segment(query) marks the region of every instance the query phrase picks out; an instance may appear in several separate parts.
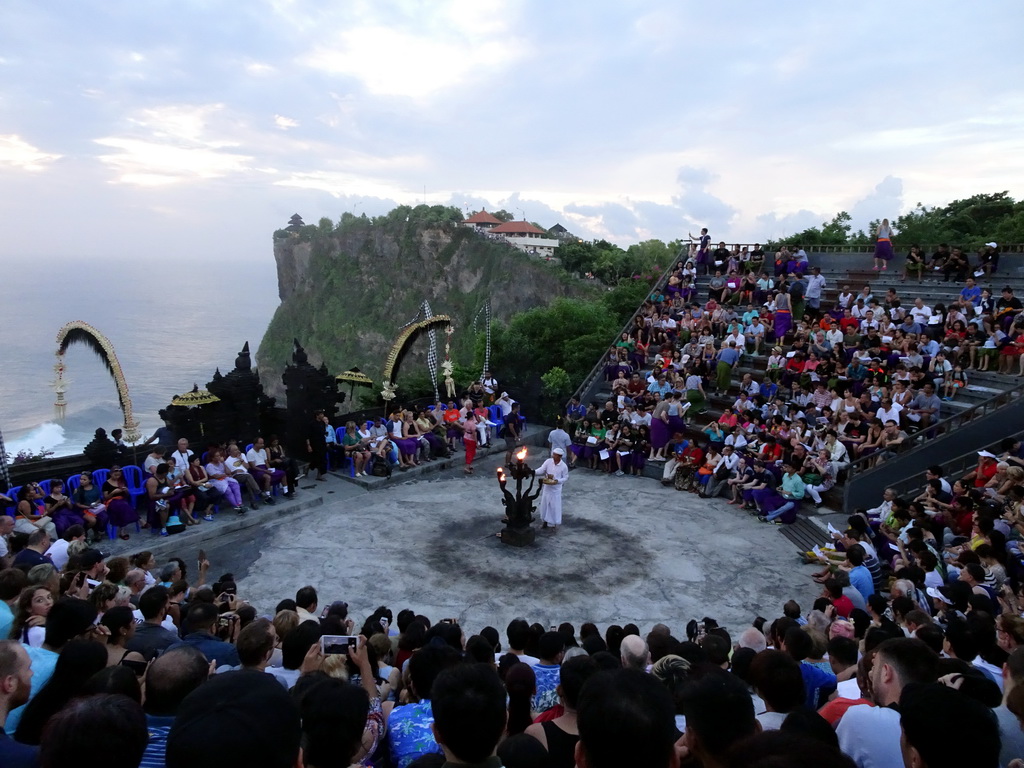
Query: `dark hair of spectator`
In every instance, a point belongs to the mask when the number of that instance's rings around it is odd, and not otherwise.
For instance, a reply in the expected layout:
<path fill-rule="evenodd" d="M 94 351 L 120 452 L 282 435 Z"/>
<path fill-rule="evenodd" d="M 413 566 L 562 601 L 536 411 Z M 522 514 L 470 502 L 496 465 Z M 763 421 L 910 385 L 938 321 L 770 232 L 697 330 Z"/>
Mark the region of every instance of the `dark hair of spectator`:
<path fill-rule="evenodd" d="M 581 747 L 591 768 L 620 768 L 625 765 L 641 765 L 647 768 L 661 768 L 670 764 L 676 737 L 673 702 L 667 690 L 650 675 L 630 668 L 615 671 L 601 672 L 590 677 L 584 685 L 579 699 L 578 720 Z M 742 683 L 736 681 L 743 691 L 753 716 L 751 699 Z"/>
<path fill-rule="evenodd" d="M 517 662 L 508 668 L 503 679 L 508 695 L 508 719 L 507 730 L 509 735 L 521 733 L 532 723 L 531 706 L 532 699 L 536 693 L 536 678 L 533 668 L 523 662 Z"/>
<path fill-rule="evenodd" d="M 104 646 L 91 640 L 79 639 L 69 641 L 58 656 L 53 675 L 26 706 L 14 736 L 17 741 L 31 745 L 40 745 L 44 725 L 72 699 L 80 694 L 85 684 L 93 675 L 107 666 L 107 654 Z"/>
<path fill-rule="evenodd" d="M 46 725 L 40 756 L 40 765 L 44 768 L 64 768 L 75 765 L 83 765 L 95 758 L 106 768 L 137 768 L 143 757 L 149 738 L 145 715 L 139 704 L 126 696 L 111 694 L 101 694 L 72 701 L 52 717 Z"/>
<path fill-rule="evenodd" d="M 505 730 L 507 717 L 505 690 L 492 666 L 481 664 L 456 664 L 441 671 L 434 682 L 431 695 L 431 704 L 438 740 L 461 762 L 480 763 L 493 754 Z"/>

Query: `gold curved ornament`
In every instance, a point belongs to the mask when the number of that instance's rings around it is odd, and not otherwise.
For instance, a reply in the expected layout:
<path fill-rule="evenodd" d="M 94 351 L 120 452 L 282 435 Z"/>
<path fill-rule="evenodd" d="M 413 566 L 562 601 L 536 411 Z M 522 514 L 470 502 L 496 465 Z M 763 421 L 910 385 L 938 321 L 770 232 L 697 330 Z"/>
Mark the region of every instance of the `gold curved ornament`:
<path fill-rule="evenodd" d="M 403 328 L 386 357 L 383 372 L 384 381 L 391 382 L 397 362 L 404 348 L 411 337 L 421 331 L 434 326 L 445 325 L 451 325 L 451 318 L 446 315 L 438 315 L 419 321 L 411 323 Z"/>
<path fill-rule="evenodd" d="M 70 343 L 79 340 L 84 341 L 96 351 L 108 368 L 117 388 L 119 403 L 124 419 L 123 429 L 125 442 L 134 443 L 141 439 L 139 424 L 133 417 L 131 401 L 127 384 L 113 345 L 106 336 L 89 324 L 81 321 L 71 321 L 63 326 L 58 332 L 56 339 L 58 347 L 56 352 L 57 362 L 54 367 L 56 378 L 51 385 L 58 396 L 55 403 L 58 418 L 63 418 L 66 406 L 64 396 L 69 382 L 63 378 L 66 368 L 64 356 Z"/>

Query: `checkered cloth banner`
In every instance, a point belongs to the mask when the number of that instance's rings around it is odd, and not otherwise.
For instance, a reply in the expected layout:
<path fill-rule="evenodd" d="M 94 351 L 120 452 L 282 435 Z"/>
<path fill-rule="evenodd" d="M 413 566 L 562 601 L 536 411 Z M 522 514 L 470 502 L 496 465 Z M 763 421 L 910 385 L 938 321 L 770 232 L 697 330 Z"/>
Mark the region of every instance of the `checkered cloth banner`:
<path fill-rule="evenodd" d="M 427 356 L 427 363 L 434 392 L 434 399 L 435 403 L 439 401 L 439 397 L 437 379 L 438 361 L 436 331 L 433 325 L 428 330 L 428 334 L 429 344 Z M 426 320 L 433 317 L 429 303 L 425 300 L 421 306 L 421 312 L 424 316 Z"/>
<path fill-rule="evenodd" d="M 490 369 L 491 339 L 491 306 L 490 301 L 488 298 L 479 311 L 474 319 L 473 326 L 473 332 L 476 333 L 477 325 L 481 315 L 484 315 L 485 327 L 485 357 L 483 369 L 485 371 Z"/>

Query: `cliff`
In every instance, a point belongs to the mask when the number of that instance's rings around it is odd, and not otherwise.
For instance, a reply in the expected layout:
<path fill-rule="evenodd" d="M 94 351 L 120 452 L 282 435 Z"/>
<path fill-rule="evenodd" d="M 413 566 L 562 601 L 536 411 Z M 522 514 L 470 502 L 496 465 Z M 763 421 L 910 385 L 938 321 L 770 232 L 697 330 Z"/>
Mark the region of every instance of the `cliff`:
<path fill-rule="evenodd" d="M 422 302 L 427 299 L 434 314 L 448 314 L 453 318 L 452 357 L 457 364 L 473 365 L 475 340 L 484 327 L 482 316 L 474 333 L 472 321 L 490 296 L 493 320 L 506 321 L 516 313 L 549 303 L 555 298 L 594 296 L 595 285 L 571 277 L 556 265 L 522 253 L 501 242 L 490 240 L 437 214 L 437 208 L 419 207 L 415 209 L 403 208 L 373 220 L 346 215 L 337 229 L 323 219 L 320 227 L 306 226 L 294 232 L 279 230 L 273 240 L 281 301 L 256 354 L 262 379 L 269 394 L 280 394 L 282 370 L 292 351 L 292 338 L 299 338 L 315 364 L 323 361 L 334 374 L 357 365 L 379 385 L 384 357 L 402 327 L 416 316 Z M 426 340 L 418 340 L 411 349 L 400 374 L 425 369 Z M 443 333 L 439 338 L 439 358 L 443 355 Z"/>

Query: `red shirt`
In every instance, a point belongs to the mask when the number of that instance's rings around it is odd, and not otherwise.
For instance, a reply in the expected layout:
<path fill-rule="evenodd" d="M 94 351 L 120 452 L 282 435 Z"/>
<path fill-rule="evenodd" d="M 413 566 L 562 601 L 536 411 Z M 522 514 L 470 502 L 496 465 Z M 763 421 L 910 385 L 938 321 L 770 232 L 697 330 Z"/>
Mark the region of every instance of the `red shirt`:
<path fill-rule="evenodd" d="M 997 470 L 997 461 L 990 459 L 984 457 L 976 470 L 974 481 L 974 487 L 979 488 L 985 486 L 988 481 L 994 476 Z"/>
<path fill-rule="evenodd" d="M 838 615 L 844 618 L 849 618 L 854 608 L 852 601 L 846 596 L 842 595 L 840 598 L 833 600 L 833 605 Z"/>

